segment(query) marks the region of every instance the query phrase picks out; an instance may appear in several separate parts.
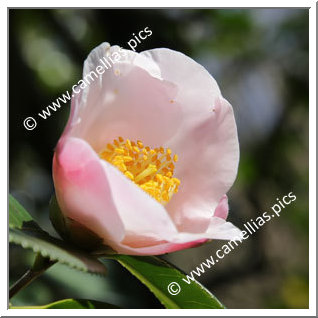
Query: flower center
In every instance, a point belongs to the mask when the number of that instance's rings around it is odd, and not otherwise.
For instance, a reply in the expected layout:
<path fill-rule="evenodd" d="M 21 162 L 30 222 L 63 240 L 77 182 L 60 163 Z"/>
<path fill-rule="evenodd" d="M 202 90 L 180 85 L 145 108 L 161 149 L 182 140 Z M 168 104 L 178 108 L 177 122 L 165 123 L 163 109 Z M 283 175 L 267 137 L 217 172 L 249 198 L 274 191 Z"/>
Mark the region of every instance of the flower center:
<path fill-rule="evenodd" d="M 178 155 L 172 155 L 171 148 L 164 149 L 163 147 L 152 149 L 149 147 L 145 147 L 141 141 L 134 142 L 129 139 L 125 140 L 121 137 L 114 140 L 112 144 L 108 143 L 105 149 L 99 153 L 100 158 L 110 163 L 119 169 L 122 173 L 159 202 L 164 205 L 169 202 L 174 193 L 176 193 L 180 184 L 180 180 L 173 177 L 174 169 L 175 167 L 174 162 L 178 161 Z"/>

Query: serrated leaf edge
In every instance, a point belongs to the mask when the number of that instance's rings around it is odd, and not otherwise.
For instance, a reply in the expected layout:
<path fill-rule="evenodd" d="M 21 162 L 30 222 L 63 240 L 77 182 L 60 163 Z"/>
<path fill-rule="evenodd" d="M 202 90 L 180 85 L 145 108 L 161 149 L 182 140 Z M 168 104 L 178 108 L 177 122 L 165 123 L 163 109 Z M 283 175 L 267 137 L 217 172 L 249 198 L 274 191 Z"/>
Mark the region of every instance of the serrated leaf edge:
<path fill-rule="evenodd" d="M 40 253 L 43 257 L 48 258 L 52 261 L 56 261 L 60 263 L 68 266 L 77 270 L 87 273 L 99 276 L 103 276 L 102 277 L 106 275 L 106 271 L 104 274 L 100 272 L 92 271 L 86 269 L 85 267 L 77 265 L 75 263 L 67 261 L 64 259 L 60 258 L 57 256 L 51 256 L 53 255 L 46 252 L 37 244 L 32 245 L 28 244 L 24 244 L 22 240 L 17 239 L 13 238 L 11 233 L 9 233 L 9 242 L 19 245 L 24 248 L 27 249 L 31 249 L 32 251 L 36 253 Z M 105 265 L 104 264 L 100 262 L 103 266 Z"/>

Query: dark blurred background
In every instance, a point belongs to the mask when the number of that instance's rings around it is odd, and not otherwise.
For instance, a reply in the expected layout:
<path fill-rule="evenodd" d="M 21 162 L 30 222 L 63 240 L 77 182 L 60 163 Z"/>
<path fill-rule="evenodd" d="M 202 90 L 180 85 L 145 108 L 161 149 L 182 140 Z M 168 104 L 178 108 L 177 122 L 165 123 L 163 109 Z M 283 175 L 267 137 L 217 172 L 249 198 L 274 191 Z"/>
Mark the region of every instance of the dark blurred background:
<path fill-rule="evenodd" d="M 280 218 L 273 219 L 199 279 L 209 289 L 229 308 L 308 308 L 308 97 L 308 27 L 309 9 L 177 9 L 113 10 L 109 9 L 87 10 L 64 10 L 10 9 L 9 14 L 9 96 L 10 100 L 9 119 L 10 191 L 46 230 L 54 234 L 48 218 L 48 202 L 54 190 L 51 175 L 51 165 L 54 148 L 65 126 L 69 111 L 68 103 L 46 120 L 41 120 L 33 131 L 27 131 L 23 126 L 23 120 L 30 115 L 38 119 L 37 113 L 51 103 L 80 79 L 83 61 L 94 47 L 105 41 L 128 48 L 127 43 L 137 32 L 148 26 L 153 34 L 137 46 L 137 52 L 163 46 L 183 52 L 205 66 L 217 81 L 225 98 L 233 105 L 238 127 L 241 155 L 237 180 L 229 193 L 230 207 L 230 221 L 240 227 L 247 221 L 269 210 L 277 199 L 292 191 L 298 199 L 282 211 Z M 39 305 L 64 298 L 87 298 L 109 302 L 124 308 L 161 308 L 160 304 L 146 288 L 117 264 L 109 261 L 109 277 L 104 278 L 79 272 L 62 265 L 55 265 L 36 281 L 12 299 L 14 305 Z M 188 273 L 216 251 L 224 242 L 215 241 L 201 247 L 173 253 L 163 257 Z M 34 254 L 12 244 L 10 248 L 10 284 L 23 274 L 33 261 Z"/>

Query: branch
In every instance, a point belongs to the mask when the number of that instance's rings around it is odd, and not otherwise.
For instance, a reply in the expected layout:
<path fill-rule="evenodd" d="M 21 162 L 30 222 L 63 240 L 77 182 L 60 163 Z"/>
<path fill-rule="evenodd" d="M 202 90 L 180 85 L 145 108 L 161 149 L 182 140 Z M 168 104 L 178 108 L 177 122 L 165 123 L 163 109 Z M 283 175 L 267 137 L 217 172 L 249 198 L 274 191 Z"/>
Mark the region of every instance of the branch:
<path fill-rule="evenodd" d="M 11 299 L 14 295 L 27 286 L 49 268 L 57 262 L 58 261 L 52 261 L 48 258 L 43 257 L 39 252 L 36 257 L 35 261 L 31 269 L 30 269 L 16 282 L 10 287 L 9 295 L 9 299 Z"/>

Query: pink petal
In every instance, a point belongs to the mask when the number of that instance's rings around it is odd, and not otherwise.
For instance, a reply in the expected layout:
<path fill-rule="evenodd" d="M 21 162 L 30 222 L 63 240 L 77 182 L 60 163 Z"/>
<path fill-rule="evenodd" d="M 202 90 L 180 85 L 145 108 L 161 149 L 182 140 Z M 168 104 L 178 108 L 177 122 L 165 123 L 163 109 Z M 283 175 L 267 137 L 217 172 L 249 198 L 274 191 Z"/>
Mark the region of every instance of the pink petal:
<path fill-rule="evenodd" d="M 200 232 L 205 230 L 209 224 L 209 220 L 223 195 L 227 192 L 235 180 L 239 158 L 239 148 L 235 121 L 231 105 L 223 98 L 217 84 L 211 75 L 200 65 L 190 58 L 181 53 L 166 49 L 156 49 L 140 53 L 155 61 L 160 68 L 162 78 L 171 82 L 178 87 L 175 103 L 182 105 L 183 116 L 178 132 L 163 145 L 170 148 L 180 157 L 176 166 L 175 175 L 182 181 L 178 194 L 173 197 L 170 203 L 166 207 L 177 225 L 179 230 L 183 231 Z"/>
<path fill-rule="evenodd" d="M 228 199 L 227 195 L 223 195 L 223 196 L 220 201 L 214 212 L 214 217 L 218 217 L 223 219 L 226 220 L 228 215 L 229 208 L 228 203 Z"/>
<path fill-rule="evenodd" d="M 125 234 L 123 222 L 122 222 L 112 198 L 109 184 L 98 156 L 85 141 L 75 138 L 64 138 L 59 141 L 54 157 L 53 164 L 53 175 L 57 199 L 61 209 L 66 216 L 84 225 L 103 238 L 110 241 L 114 240 L 118 241 L 122 240 Z"/>
<path fill-rule="evenodd" d="M 206 231 L 201 233 L 193 233 L 181 232 L 179 233 L 169 241 L 153 242 L 152 241 L 153 245 L 146 245 L 140 244 L 135 246 L 131 244 L 125 244 L 125 241 L 115 244 L 115 248 L 119 253 L 131 255 L 158 255 L 166 253 L 170 253 L 176 251 L 192 247 L 195 247 L 203 243 L 208 239 L 236 240 L 240 239 L 241 235 L 241 231 L 232 224 L 233 223 L 227 222 L 221 218 L 213 217 L 210 222 Z"/>
<path fill-rule="evenodd" d="M 182 105 L 182 111 L 187 115 L 191 115 L 192 118 L 187 118 L 188 120 L 195 119 L 196 115 L 201 115 L 210 112 L 215 99 L 221 95 L 219 88 L 213 77 L 209 74 L 205 68 L 186 55 L 176 51 L 164 48 L 160 48 L 141 52 L 140 54 L 154 61 L 159 67 L 161 74 L 161 78 L 175 84 L 179 88 L 174 100 Z"/>
<path fill-rule="evenodd" d="M 92 50 L 87 58 L 84 63 L 83 74 L 83 78 L 92 71 L 95 71 L 97 66 L 106 64 L 107 67 L 107 62 L 110 62 L 109 68 L 113 67 L 120 65 L 126 66 L 130 64 L 135 65 L 143 69 L 153 76 L 161 79 L 161 73 L 160 69 L 157 64 L 150 59 L 146 58 L 139 53 L 124 49 L 116 45 L 111 47 L 109 43 L 104 42 Z"/>
<path fill-rule="evenodd" d="M 173 242 L 180 243 L 206 238 L 207 239 L 212 239 L 229 240 L 236 239 L 241 236 L 241 231 L 235 226 L 231 222 L 227 222 L 223 219 L 218 217 L 212 217 L 206 231 L 202 233 L 189 233 L 183 232 L 179 233 L 178 237 Z"/>
<path fill-rule="evenodd" d="M 163 242 L 159 244 L 153 246 L 149 246 L 137 248 L 131 247 L 123 244 L 119 244 L 116 246 L 116 250 L 121 254 L 134 255 L 159 255 L 173 252 L 189 248 L 197 247 L 206 241 L 206 239 L 201 239 L 203 240 L 192 241 L 194 242 L 181 243 L 177 244 L 175 243 L 171 243 Z"/>
<path fill-rule="evenodd" d="M 84 139 L 98 152 L 114 139 L 120 136 L 134 140 L 142 140 L 144 144 L 152 147 L 161 145 L 178 131 L 178 123 L 182 120 L 181 105 L 171 103 L 177 92 L 176 86 L 159 78 L 159 72 L 155 64 L 148 59 L 133 52 L 125 51 L 128 56 L 104 72 L 101 77 L 92 82 L 82 93 L 74 96 L 72 100 L 72 110 L 66 133 L 72 136 Z M 84 76 L 101 64 L 99 59 L 103 57 L 103 52 L 110 51 L 115 51 L 116 47 L 109 48 L 104 44 L 92 51 L 85 63 Z"/>
<path fill-rule="evenodd" d="M 156 242 L 164 240 L 170 240 L 178 233 L 169 215 L 163 206 L 125 176 L 119 170 L 108 163 L 101 160 L 110 186 L 112 199 L 125 228 L 126 238 L 126 242 L 129 240 L 135 240 L 144 241 L 146 245 L 153 241 Z"/>
<path fill-rule="evenodd" d="M 208 219 L 214 212 L 221 198 L 229 189 L 232 185 L 236 177 L 239 158 L 239 148 L 236 127 L 232 108 L 229 103 L 220 97 L 215 104 L 215 111 L 207 114 L 200 124 L 193 125 L 190 123 L 183 128 L 182 132 L 167 144 L 179 154 L 179 160 L 176 166 L 176 176 L 181 180 L 181 184 L 178 194 L 174 196 L 167 206 L 167 208 L 178 226 L 179 230 L 188 230 L 196 220 Z"/>

